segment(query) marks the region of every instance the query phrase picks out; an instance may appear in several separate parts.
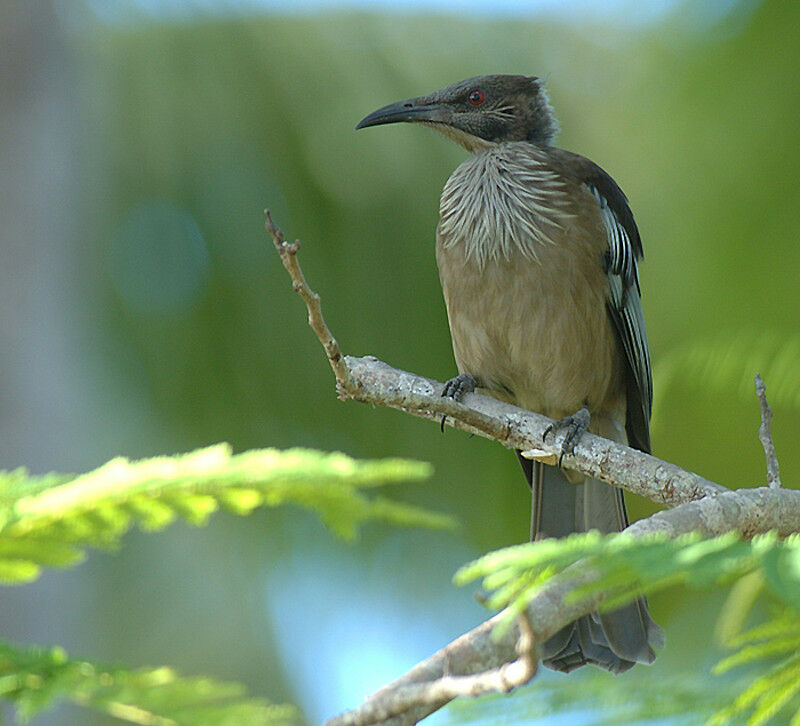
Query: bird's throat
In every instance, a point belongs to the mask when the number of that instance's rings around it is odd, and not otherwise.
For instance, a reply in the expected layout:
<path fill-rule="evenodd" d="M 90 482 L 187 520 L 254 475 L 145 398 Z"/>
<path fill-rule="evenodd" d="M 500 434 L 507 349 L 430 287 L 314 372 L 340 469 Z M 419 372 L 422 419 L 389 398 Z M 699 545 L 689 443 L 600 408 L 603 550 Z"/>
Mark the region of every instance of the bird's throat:
<path fill-rule="evenodd" d="M 558 233 L 571 218 L 563 183 L 547 164 L 542 148 L 525 142 L 488 145 L 458 167 L 445 185 L 440 202 L 440 220 L 438 230 L 440 241 L 445 247 L 461 245 L 467 258 L 481 267 L 492 261 L 501 259 L 510 260 L 517 252 L 536 262 L 543 246 L 552 245 Z"/>

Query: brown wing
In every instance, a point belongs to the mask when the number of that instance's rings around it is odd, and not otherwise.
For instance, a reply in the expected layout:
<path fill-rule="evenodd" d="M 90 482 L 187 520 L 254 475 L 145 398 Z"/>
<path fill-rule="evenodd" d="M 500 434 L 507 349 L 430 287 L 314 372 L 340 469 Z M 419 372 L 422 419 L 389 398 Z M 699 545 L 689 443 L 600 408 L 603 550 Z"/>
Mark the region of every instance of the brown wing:
<path fill-rule="evenodd" d="M 599 203 L 608 239 L 607 262 L 608 287 L 607 292 L 608 308 L 626 355 L 628 373 L 626 377 L 627 409 L 626 428 L 630 445 L 646 452 L 650 451 L 649 423 L 652 404 L 652 376 L 647 335 L 641 303 L 641 296 L 638 275 L 638 261 L 643 256 L 639 234 L 624 196 L 611 178 L 603 174 L 618 193 L 610 198 L 598 187 L 590 182 L 586 183 Z"/>
<path fill-rule="evenodd" d="M 639 233 L 624 193 L 605 171 L 589 160 L 576 154 L 558 149 L 551 149 L 552 156 L 565 172 L 584 183 L 592 193 L 599 205 L 607 237 L 605 261 L 608 280 L 607 305 L 626 358 L 627 373 L 626 378 L 627 410 L 626 429 L 630 445 L 645 452 L 650 452 L 649 423 L 652 405 L 652 372 L 646 330 L 641 303 L 641 294 L 638 276 L 638 261 L 643 258 L 643 249 Z"/>

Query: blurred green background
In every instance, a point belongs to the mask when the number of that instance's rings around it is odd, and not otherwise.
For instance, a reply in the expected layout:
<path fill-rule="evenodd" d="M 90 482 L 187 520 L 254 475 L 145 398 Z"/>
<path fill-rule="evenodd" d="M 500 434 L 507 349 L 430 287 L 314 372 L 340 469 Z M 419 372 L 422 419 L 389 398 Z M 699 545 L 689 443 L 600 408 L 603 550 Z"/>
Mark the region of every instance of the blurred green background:
<path fill-rule="evenodd" d="M 158 664 L 243 682 L 259 695 L 300 704 L 311 724 L 347 707 L 486 617 L 469 592 L 449 584 L 457 565 L 486 550 L 526 540 L 530 501 L 513 456 L 495 445 L 393 412 L 336 400 L 332 375 L 262 225 L 265 206 L 289 236 L 303 239 L 302 264 L 346 353 L 376 355 L 393 365 L 443 380 L 455 373 L 433 252 L 439 192 L 465 152 L 427 130 L 402 126 L 354 133 L 354 123 L 376 107 L 482 73 L 523 73 L 545 77 L 563 129 L 558 144 L 594 159 L 617 179 L 630 199 L 646 248 L 641 283 L 655 370 L 654 453 L 732 487 L 760 485 L 765 477 L 752 375 L 763 372 L 776 416 L 774 430 L 784 483 L 791 486 L 800 470 L 800 332 L 800 4 L 791 0 L 579 4 L 564 12 L 553 2 L 488 4 L 467 11 L 458 3 L 363 3 L 360 8 L 242 2 L 3 1 L 0 13 L 0 468 L 28 467 L 34 472 L 87 470 L 116 455 L 148 456 L 228 441 L 236 448 L 302 445 L 364 457 L 407 456 L 434 462 L 436 473 L 428 485 L 394 489 L 397 497 L 456 515 L 464 525 L 456 534 L 392 530 L 371 524 L 354 547 L 335 542 L 312 515 L 294 511 L 261 512 L 244 520 L 220 514 L 204 531 L 177 526 L 157 535 L 130 534 L 119 555 L 95 554 L 79 570 L 48 573 L 34 585 L 0 591 L 0 633 L 7 639 L 65 646 L 72 655 L 133 665 Z M 703 679 L 716 651 L 710 633 L 721 598 L 673 591 L 653 599 L 652 610 L 668 632 L 667 649 L 649 672 L 659 678 L 688 669 Z M 64 706 L 39 724 L 109 723 Z M 506 706 L 498 702 L 484 723 L 501 723 Z M 646 501 L 629 505 L 634 518 L 654 510 Z M 584 713 L 542 723 L 590 723 Z"/>

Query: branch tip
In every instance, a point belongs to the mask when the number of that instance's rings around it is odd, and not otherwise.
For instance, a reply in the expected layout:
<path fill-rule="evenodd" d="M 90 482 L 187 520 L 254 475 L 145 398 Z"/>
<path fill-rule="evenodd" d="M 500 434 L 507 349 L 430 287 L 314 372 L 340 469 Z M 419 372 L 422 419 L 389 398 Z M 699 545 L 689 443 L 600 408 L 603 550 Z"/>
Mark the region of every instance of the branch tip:
<path fill-rule="evenodd" d="M 297 239 L 292 243 L 287 242 L 281 229 L 274 224 L 268 208 L 265 212 L 265 226 L 272 239 L 283 264 L 290 276 L 293 288 L 303 299 L 307 307 L 309 324 L 325 350 L 336 379 L 338 391 L 350 392 L 354 386 L 351 374 L 345 364 L 337 342 L 333 337 L 323 317 L 320 296 L 308 285 L 297 257 L 301 242 Z"/>
<path fill-rule="evenodd" d="M 781 488 L 781 483 L 779 473 L 779 466 L 771 431 L 772 411 L 767 400 L 765 382 L 760 374 L 755 375 L 755 388 L 761 411 L 761 420 L 758 435 L 765 453 L 767 472 L 767 483 L 770 488 Z"/>
<path fill-rule="evenodd" d="M 468 674 L 451 673 L 446 651 L 436 677 L 420 680 L 412 678 L 391 684 L 372 695 L 358 708 L 340 715 L 327 722 L 326 726 L 371 726 L 388 722 L 395 724 L 415 724 L 422 717 L 440 708 L 457 697 L 476 697 L 489 693 L 507 693 L 531 681 L 538 671 L 538 654 L 535 647 L 535 636 L 527 615 L 523 613 L 519 618 L 519 631 L 516 647 L 519 658 L 488 667 L 480 672 Z"/>

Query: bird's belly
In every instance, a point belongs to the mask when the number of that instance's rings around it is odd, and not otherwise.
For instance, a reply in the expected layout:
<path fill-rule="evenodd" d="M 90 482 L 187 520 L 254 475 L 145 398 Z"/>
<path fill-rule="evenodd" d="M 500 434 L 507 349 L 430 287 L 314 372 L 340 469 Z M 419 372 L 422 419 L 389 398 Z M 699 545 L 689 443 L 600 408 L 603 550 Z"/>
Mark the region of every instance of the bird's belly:
<path fill-rule="evenodd" d="M 610 414 L 623 405 L 621 359 L 616 335 L 606 308 L 605 288 L 599 262 L 581 265 L 563 250 L 553 247 L 546 250 L 534 261 L 519 255 L 489 262 L 481 267 L 468 260 L 459 246 L 446 247 L 438 244 L 437 255 L 458 371 L 472 375 L 487 392 L 497 397 L 555 418 L 566 416 L 587 405 L 593 414 Z"/>

